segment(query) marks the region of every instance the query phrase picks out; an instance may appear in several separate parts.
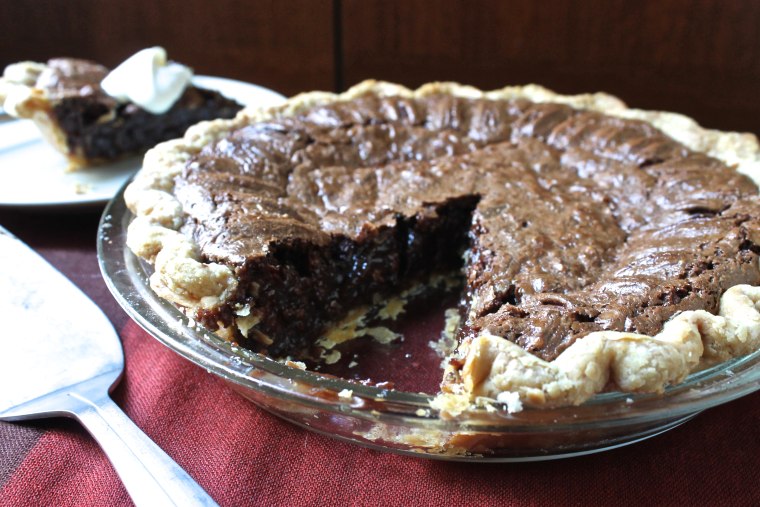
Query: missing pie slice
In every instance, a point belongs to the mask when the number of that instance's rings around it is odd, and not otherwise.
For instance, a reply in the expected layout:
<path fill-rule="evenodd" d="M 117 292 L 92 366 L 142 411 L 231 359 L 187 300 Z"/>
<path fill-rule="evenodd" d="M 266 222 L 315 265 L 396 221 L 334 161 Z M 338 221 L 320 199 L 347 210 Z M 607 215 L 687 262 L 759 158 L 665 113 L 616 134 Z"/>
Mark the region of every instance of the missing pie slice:
<path fill-rule="evenodd" d="M 152 113 L 130 101 L 118 100 L 104 92 L 101 83 L 109 72 L 107 68 L 94 62 L 70 58 L 55 58 L 46 63 L 22 62 L 8 66 L 0 80 L 0 102 L 7 113 L 20 118 L 33 119 L 44 136 L 55 148 L 68 157 L 72 169 L 101 163 L 140 153 L 160 142 L 181 136 L 189 126 L 204 120 L 233 117 L 243 106 L 217 92 L 189 85 L 169 109 L 159 114 Z"/>
<path fill-rule="evenodd" d="M 316 340 L 352 310 L 393 295 L 435 273 L 460 270 L 464 275 L 457 348 L 449 359 L 436 407 L 455 415 L 482 398 L 507 402 L 510 408 L 579 404 L 602 391 L 660 392 L 702 365 L 751 352 L 760 347 L 760 213 L 758 143 L 754 136 L 705 130 L 681 115 L 628 109 L 618 99 L 604 94 L 563 96 L 534 85 L 487 92 L 455 84 L 428 84 L 415 91 L 389 83 L 365 82 L 340 95 L 316 92 L 300 95 L 271 110 L 244 110 L 234 119 L 203 123 L 148 152 L 143 168 L 124 195 L 135 216 L 127 240 L 132 251 L 156 265 L 150 284 L 156 292 L 223 337 L 275 357 L 309 355 Z"/>

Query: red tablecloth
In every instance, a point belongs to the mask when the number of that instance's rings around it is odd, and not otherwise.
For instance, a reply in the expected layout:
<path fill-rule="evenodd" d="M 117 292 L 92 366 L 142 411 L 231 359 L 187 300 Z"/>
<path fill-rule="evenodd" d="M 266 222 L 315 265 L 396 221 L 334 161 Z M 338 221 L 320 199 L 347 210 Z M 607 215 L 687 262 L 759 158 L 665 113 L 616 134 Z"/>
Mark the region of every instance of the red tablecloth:
<path fill-rule="evenodd" d="M 476 464 L 439 462 L 382 453 L 339 442 L 291 425 L 251 405 L 215 378 L 166 349 L 127 318 L 105 288 L 97 266 L 95 244 L 98 209 L 75 213 L 0 211 L 0 222 L 58 267 L 106 311 L 123 339 L 127 372 L 114 394 L 115 400 L 142 429 L 197 480 L 220 505 L 492 505 L 760 505 L 760 392 L 708 411 L 679 428 L 637 444 L 594 455 L 549 462 L 514 464 Z M 95 443 L 77 423 L 60 418 L 24 424 L 0 423 L 0 505 L 130 505 L 130 499 L 111 466 Z"/>

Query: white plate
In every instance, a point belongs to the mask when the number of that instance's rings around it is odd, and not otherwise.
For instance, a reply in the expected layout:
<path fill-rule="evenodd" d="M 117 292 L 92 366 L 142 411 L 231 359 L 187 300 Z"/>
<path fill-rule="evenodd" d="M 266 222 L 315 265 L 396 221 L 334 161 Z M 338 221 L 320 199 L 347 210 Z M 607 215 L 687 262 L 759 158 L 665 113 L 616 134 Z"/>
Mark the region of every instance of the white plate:
<path fill-rule="evenodd" d="M 66 172 L 67 159 L 44 141 L 33 123 L 29 120 L 11 120 L 0 121 L 0 202 L 0 206 L 26 207 L 66 206 L 104 203 L 111 199 L 126 180 L 140 168 L 142 157 L 135 157 L 77 172 Z M 246 106 L 274 106 L 284 101 L 285 97 L 269 89 L 249 83 L 211 76 L 195 76 L 193 82 L 199 87 L 216 90 Z"/>

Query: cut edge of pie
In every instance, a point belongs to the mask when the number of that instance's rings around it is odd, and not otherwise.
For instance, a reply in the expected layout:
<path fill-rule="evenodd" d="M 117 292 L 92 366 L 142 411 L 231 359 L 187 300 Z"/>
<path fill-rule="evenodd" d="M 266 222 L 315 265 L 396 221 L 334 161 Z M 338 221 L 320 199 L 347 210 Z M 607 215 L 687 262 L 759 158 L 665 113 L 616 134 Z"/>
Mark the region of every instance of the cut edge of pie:
<path fill-rule="evenodd" d="M 233 119 L 202 122 L 190 128 L 182 138 L 160 144 L 146 154 L 142 169 L 125 191 L 125 201 L 135 217 L 129 227 L 127 245 L 134 253 L 155 265 L 149 284 L 159 296 L 192 312 L 217 308 L 233 295 L 238 285 L 232 269 L 222 264 L 202 262 L 198 245 L 178 231 L 183 222 L 183 207 L 172 194 L 174 180 L 189 160 L 205 146 L 250 123 L 293 116 L 312 107 L 349 100 L 368 94 L 414 98 L 443 93 L 457 97 L 502 100 L 524 98 L 536 103 L 548 102 L 565 104 L 576 109 L 597 111 L 606 115 L 647 122 L 689 149 L 715 157 L 760 184 L 760 146 L 755 135 L 704 129 L 692 119 L 676 113 L 630 109 L 616 97 L 606 94 L 560 95 L 538 85 L 514 86 L 487 92 L 455 83 L 430 83 L 414 90 L 395 84 L 368 80 L 343 93 L 311 92 L 296 96 L 279 106 L 267 109 L 246 108 Z M 614 331 L 597 331 L 580 338 L 549 363 L 505 339 L 485 332 L 460 345 L 459 356 L 465 359 L 456 383 L 448 383 L 431 404 L 444 416 L 455 416 L 483 401 L 503 403 L 511 413 L 524 407 L 579 405 L 612 384 L 625 393 L 662 392 L 666 386 L 677 384 L 701 365 L 744 355 L 760 348 L 760 287 L 739 284 L 727 290 L 721 297 L 718 316 L 700 309 L 681 312 L 665 323 L 661 332 L 653 336 Z"/>

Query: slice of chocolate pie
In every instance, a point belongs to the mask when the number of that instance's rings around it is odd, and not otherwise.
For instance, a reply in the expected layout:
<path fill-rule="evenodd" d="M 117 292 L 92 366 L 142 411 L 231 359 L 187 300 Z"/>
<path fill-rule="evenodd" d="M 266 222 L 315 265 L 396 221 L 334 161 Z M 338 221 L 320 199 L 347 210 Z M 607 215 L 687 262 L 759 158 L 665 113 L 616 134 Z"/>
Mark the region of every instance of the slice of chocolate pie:
<path fill-rule="evenodd" d="M 16 117 L 33 119 L 49 142 L 69 158 L 72 168 L 87 166 L 141 153 L 161 142 L 181 136 L 188 127 L 204 120 L 233 117 L 243 106 L 217 92 L 187 85 L 169 107 L 152 111 L 126 98 L 110 96 L 101 84 L 109 74 L 109 69 L 94 62 L 70 58 L 55 58 L 46 63 L 22 62 L 9 66 L 0 80 L 0 104 L 4 103 L 4 111 Z"/>
<path fill-rule="evenodd" d="M 455 84 L 429 84 L 415 91 L 387 83 L 365 82 L 340 95 L 317 92 L 301 95 L 272 110 L 243 110 L 235 119 L 193 126 L 184 137 L 161 145 L 148 153 L 143 168 L 125 194 L 135 216 L 127 240 L 134 253 L 156 264 L 151 287 L 221 336 L 275 357 L 309 355 L 316 340 L 354 309 L 387 298 L 436 273 L 460 270 L 465 276 L 457 350 L 450 357 L 437 407 L 454 414 L 482 397 L 509 403 L 509 407 L 579 404 L 604 389 L 652 393 L 679 382 L 702 364 L 748 353 L 760 347 L 760 212 L 758 146 L 755 136 L 704 130 L 687 118 L 673 114 L 631 110 L 609 95 L 560 96 L 537 86 L 513 87 L 488 93 Z"/>

